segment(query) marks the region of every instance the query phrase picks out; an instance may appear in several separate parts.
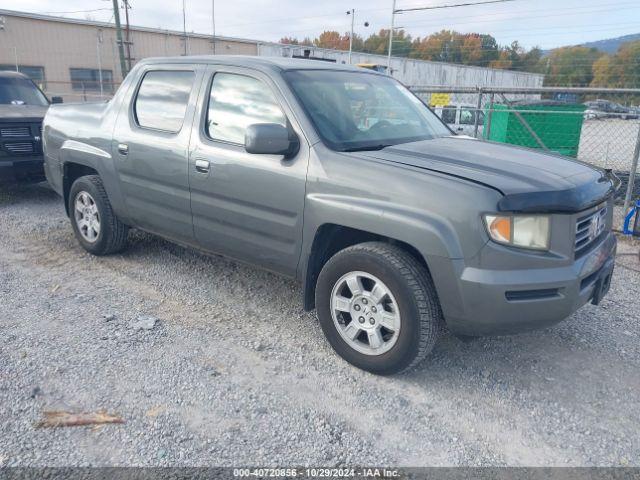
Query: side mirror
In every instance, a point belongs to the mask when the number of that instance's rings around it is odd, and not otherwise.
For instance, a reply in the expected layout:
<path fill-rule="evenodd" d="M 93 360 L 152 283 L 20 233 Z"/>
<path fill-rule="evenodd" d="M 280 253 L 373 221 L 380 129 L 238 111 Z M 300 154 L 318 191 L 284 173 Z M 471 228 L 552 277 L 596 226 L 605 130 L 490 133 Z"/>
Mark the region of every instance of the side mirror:
<path fill-rule="evenodd" d="M 283 126 L 278 124 L 268 123 L 262 124 L 255 124 L 248 126 L 245 132 L 245 149 L 248 153 L 255 154 L 264 154 L 283 155 L 286 157 L 294 156 L 299 150 L 299 141 L 295 134 Z"/>
<path fill-rule="evenodd" d="M 54 104 L 59 104 L 63 103 L 63 98 L 60 96 L 53 96 L 51 99 L 51 103 Z"/>

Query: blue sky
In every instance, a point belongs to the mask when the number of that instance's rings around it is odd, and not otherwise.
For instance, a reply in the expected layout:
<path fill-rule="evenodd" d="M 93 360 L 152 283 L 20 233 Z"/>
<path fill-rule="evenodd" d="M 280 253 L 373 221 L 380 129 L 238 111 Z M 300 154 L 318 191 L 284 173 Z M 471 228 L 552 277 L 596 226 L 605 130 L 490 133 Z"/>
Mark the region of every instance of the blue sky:
<path fill-rule="evenodd" d="M 423 36 L 442 29 L 453 29 L 463 32 L 491 33 L 502 45 L 517 40 L 526 47 L 539 46 L 546 49 L 640 32 L 640 0 L 517 0 L 505 3 L 407 13 L 396 16 L 396 25 L 404 28 L 414 36 Z M 350 17 L 344 12 L 351 8 L 356 8 L 356 31 L 363 36 L 389 26 L 392 0 L 329 0 L 315 1 L 293 0 L 264 1 L 252 0 L 215 0 L 217 34 L 275 41 L 283 36 L 314 37 L 327 28 L 346 32 L 350 27 Z M 4 0 L 1 8 L 107 21 L 112 20 L 111 0 Z M 130 0 L 132 7 L 130 12 L 132 24 L 182 30 L 182 0 Z M 211 33 L 211 0 L 187 0 L 187 30 L 202 33 Z M 398 0 L 397 8 L 444 5 L 458 3 L 454 0 Z M 371 26 L 363 27 L 366 20 Z"/>

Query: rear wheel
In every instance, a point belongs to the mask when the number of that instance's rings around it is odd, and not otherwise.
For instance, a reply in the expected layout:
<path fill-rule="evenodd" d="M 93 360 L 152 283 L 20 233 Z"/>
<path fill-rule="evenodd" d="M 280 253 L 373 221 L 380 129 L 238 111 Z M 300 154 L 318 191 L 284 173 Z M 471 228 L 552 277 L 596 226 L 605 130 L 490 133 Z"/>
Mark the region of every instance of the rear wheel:
<path fill-rule="evenodd" d="M 125 248 L 128 234 L 128 227 L 118 220 L 113 211 L 100 177 L 95 174 L 78 178 L 72 185 L 69 195 L 69 212 L 75 236 L 83 248 L 94 255 L 105 255 L 118 252 Z"/>
<path fill-rule="evenodd" d="M 359 368 L 378 374 L 393 374 L 410 368 L 418 364 L 432 349 L 443 328 L 444 323 L 436 291 L 428 271 L 410 254 L 398 247 L 383 243 L 371 242 L 355 245 L 339 252 L 326 263 L 319 276 L 316 291 L 316 306 L 321 325 L 328 340 L 336 352 L 346 360 Z"/>

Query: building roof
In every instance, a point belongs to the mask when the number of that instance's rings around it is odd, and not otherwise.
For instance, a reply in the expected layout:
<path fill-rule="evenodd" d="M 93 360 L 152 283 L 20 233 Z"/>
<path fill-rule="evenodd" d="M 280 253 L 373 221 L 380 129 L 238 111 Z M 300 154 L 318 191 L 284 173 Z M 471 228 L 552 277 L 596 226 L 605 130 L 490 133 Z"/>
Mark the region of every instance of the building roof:
<path fill-rule="evenodd" d="M 55 16 L 26 12 L 2 9 L 0 9 L 0 16 L 10 16 L 26 18 L 38 20 L 98 27 L 99 28 L 109 28 L 114 29 L 116 24 L 112 23 L 91 20 L 79 19 Z M 130 25 L 130 30 L 143 32 L 168 34 L 180 36 L 184 36 L 184 32 L 175 30 Z M 259 43 L 273 43 L 271 42 L 259 42 L 254 40 L 243 38 L 215 35 L 217 41 L 225 41 L 254 44 Z M 211 39 L 212 35 L 190 32 L 186 32 L 187 37 L 198 38 L 206 38 Z"/>

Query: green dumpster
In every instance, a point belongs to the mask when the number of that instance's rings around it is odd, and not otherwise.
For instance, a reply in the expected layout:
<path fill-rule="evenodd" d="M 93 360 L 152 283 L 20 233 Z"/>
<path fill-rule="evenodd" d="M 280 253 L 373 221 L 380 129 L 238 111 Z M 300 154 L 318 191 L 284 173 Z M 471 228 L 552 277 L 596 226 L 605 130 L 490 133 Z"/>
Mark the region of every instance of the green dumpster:
<path fill-rule="evenodd" d="M 505 143 L 533 148 L 543 148 L 535 136 L 550 150 L 568 156 L 577 157 L 583 121 L 583 113 L 586 107 L 580 104 L 571 104 L 555 101 L 543 101 L 514 102 L 509 105 L 499 104 L 494 104 L 486 109 L 484 122 L 483 135 L 485 139 Z M 530 127 L 524 126 L 522 119 Z"/>

